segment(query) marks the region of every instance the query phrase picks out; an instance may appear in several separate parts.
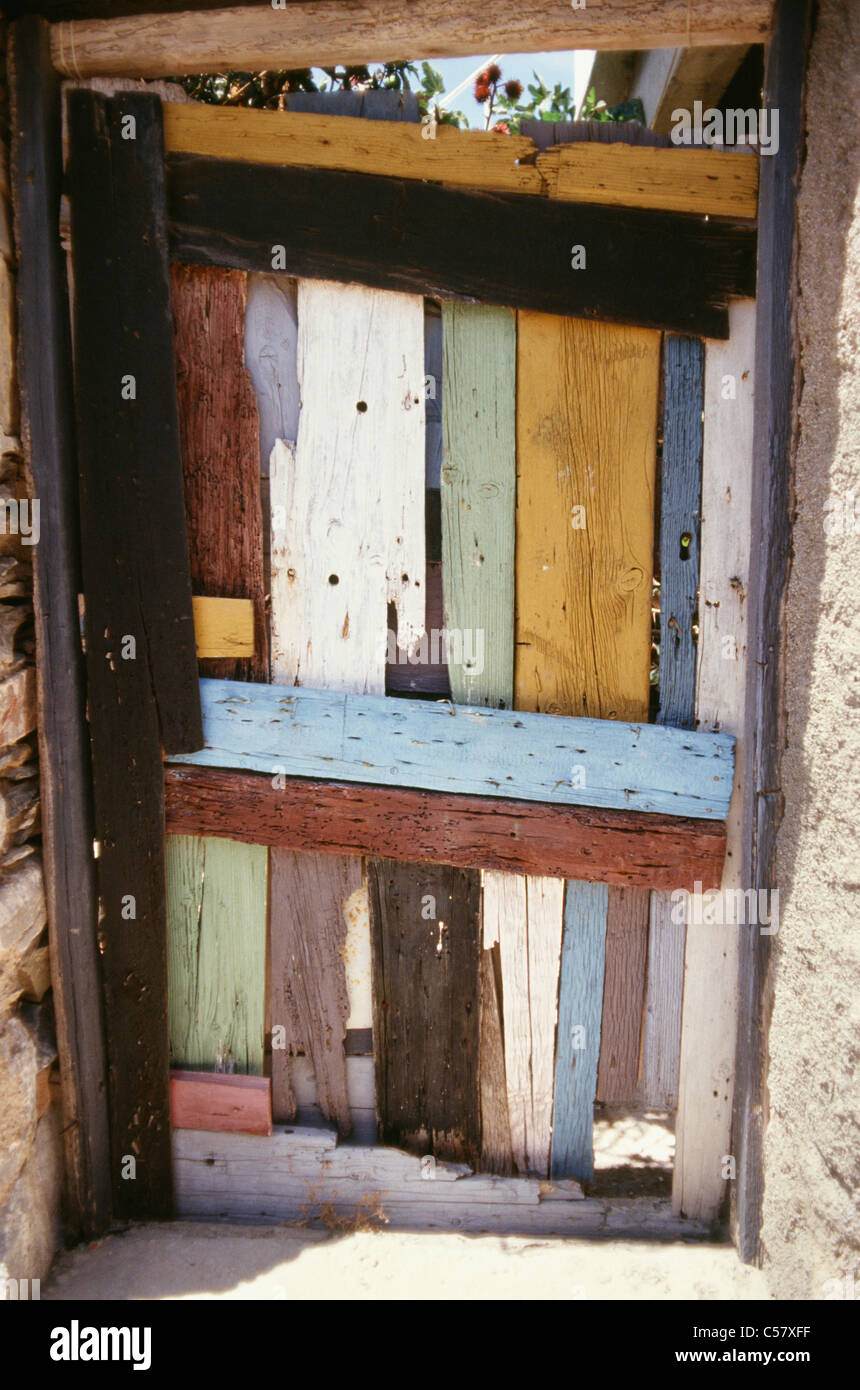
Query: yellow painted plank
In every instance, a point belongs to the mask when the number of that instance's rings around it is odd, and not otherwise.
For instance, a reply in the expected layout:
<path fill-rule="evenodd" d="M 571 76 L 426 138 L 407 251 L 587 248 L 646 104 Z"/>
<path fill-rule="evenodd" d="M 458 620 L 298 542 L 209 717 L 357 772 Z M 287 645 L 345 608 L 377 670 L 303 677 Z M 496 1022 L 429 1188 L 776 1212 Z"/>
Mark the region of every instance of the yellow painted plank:
<path fill-rule="evenodd" d="M 166 103 L 163 108 L 165 152 L 193 154 L 276 165 L 304 166 L 414 179 L 433 179 L 452 185 L 535 194 L 543 192 L 543 182 L 533 164 L 517 165 L 516 160 L 535 156 L 537 147 L 525 136 L 506 137 L 488 132 L 463 132 L 439 125 L 432 139 L 424 126 L 405 122 L 370 121 L 359 118 L 210 106 L 198 103 Z"/>
<path fill-rule="evenodd" d="M 655 148 L 620 144 L 580 143 L 558 146 L 540 155 L 529 138 L 438 126 L 432 139 L 426 127 L 404 122 L 378 122 L 348 117 L 211 106 L 194 103 L 164 103 L 165 153 L 183 153 L 269 164 L 313 167 L 419 180 L 437 180 L 447 185 L 554 197 L 569 200 L 747 218 L 756 217 L 758 161 L 753 155 L 730 154 L 706 149 Z"/>
<path fill-rule="evenodd" d="M 756 218 L 757 207 L 759 162 L 755 155 L 696 148 L 655 147 L 578 142 L 553 148 L 537 157 L 537 165 L 551 197 L 563 200 L 696 213 L 738 218 Z"/>
<path fill-rule="evenodd" d="M 648 713 L 656 442 L 660 334 L 656 331 L 563 318 L 528 311 L 518 314 L 517 496 L 515 706 L 520 709 L 600 718 L 643 719 Z"/>
<path fill-rule="evenodd" d="M 252 600 L 208 597 L 192 597 L 195 632 L 198 659 L 237 657 L 249 657 L 254 655 L 254 605 Z"/>

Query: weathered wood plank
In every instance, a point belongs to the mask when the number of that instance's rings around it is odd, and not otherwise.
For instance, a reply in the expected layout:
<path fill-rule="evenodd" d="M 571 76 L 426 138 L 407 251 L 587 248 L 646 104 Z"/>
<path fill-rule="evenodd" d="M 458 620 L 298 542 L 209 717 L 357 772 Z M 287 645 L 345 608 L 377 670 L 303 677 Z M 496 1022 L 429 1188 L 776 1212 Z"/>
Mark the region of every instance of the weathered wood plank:
<path fill-rule="evenodd" d="M 696 647 L 693 631 L 697 610 L 699 572 L 699 534 L 703 432 L 704 350 L 702 343 L 693 339 L 670 336 L 664 342 L 663 437 L 660 514 L 660 620 L 659 709 L 658 722 L 688 729 L 694 725 Z"/>
<path fill-rule="evenodd" d="M 270 461 L 272 561 L 272 653 L 274 678 L 280 683 L 384 694 L 389 603 L 394 604 L 403 645 L 409 650 L 422 632 L 424 617 L 424 333 L 422 301 L 360 288 L 300 281 L 297 296 L 297 363 L 301 405 L 295 447 L 279 440 Z M 319 854 L 293 856 L 279 850 L 272 855 L 273 986 L 287 1025 L 291 1051 L 301 1045 L 311 1056 L 323 1113 L 348 1133 L 350 1120 L 343 1042 L 349 1009 L 344 960 L 347 952 L 346 904 L 361 888 L 360 864 Z M 288 1111 L 288 1056 L 272 1052 L 277 1114 Z M 369 993 L 362 1005 L 370 1014 L 369 975 L 359 971 L 353 991 L 352 1008 L 360 985 Z M 354 929 L 350 955 L 364 948 Z M 296 975 L 295 960 L 305 962 L 301 980 Z M 397 467 L 379 466 L 390 455 Z"/>
<path fill-rule="evenodd" d="M 446 632 L 457 639 L 448 656 L 448 670 L 454 702 L 511 709 L 513 702 L 515 503 L 516 477 L 516 320 L 512 311 L 446 303 L 442 307 L 443 351 L 443 462 L 441 472 L 441 505 Z M 500 987 L 503 966 L 497 950 L 481 950 L 481 1019 L 479 1067 L 482 1123 L 482 1166 L 487 1172 L 510 1173 L 512 1160 Z"/>
<path fill-rule="evenodd" d="M 346 904 L 362 884 L 361 862 L 355 858 L 280 851 L 272 854 L 270 876 L 271 998 L 272 1027 L 285 1029 L 284 1047 L 273 1037 L 274 1114 L 277 1121 L 293 1118 L 289 1057 L 301 1050 L 312 1060 L 321 1112 L 345 1135 L 351 1131 L 350 1107 L 344 1053 L 349 1005 L 344 958 L 347 937 Z"/>
<path fill-rule="evenodd" d="M 203 266 L 172 266 L 171 275 L 175 333 L 176 373 L 192 588 L 211 597 L 251 599 L 254 604 L 254 656 L 209 661 L 203 670 L 211 676 L 248 680 L 266 680 L 268 675 L 268 644 L 266 628 L 257 403 L 243 357 L 243 327 L 246 299 L 245 275 Z"/>
<path fill-rule="evenodd" d="M 650 625 L 659 338 L 655 333 L 521 313 L 518 322 L 518 486 L 516 703 L 551 713 L 599 715 L 603 720 L 648 718 Z M 591 926 L 605 908 L 607 929 L 593 938 L 599 956 L 592 975 L 610 995 L 636 993 L 626 956 L 617 952 L 612 920 L 621 925 L 628 910 L 641 910 L 641 890 L 603 892 L 581 883 L 571 887 L 571 911 Z M 562 1054 L 559 1105 L 577 1104 L 579 1113 L 559 1115 L 560 1129 L 583 1142 L 574 1161 L 587 1170 L 594 1095 L 585 1094 L 593 1072 L 583 1071 L 583 1089 L 569 1087 L 568 1059 Z M 567 773 L 572 781 L 589 783 L 589 772 L 578 755 Z M 602 1003 L 594 996 L 589 1016 L 599 1024 Z M 575 382 L 576 406 L 568 405 Z M 644 959 L 639 987 L 644 990 Z"/>
<path fill-rule="evenodd" d="M 517 532 L 517 703 L 540 711 L 622 720 L 647 718 L 649 686 L 650 628 L 659 335 L 648 331 L 521 313 L 518 322 L 518 517 L 531 518 Z"/>
<path fill-rule="evenodd" d="M 338 854 L 385 854 L 392 858 L 634 886 L 691 889 L 698 879 L 707 889 L 720 885 L 726 830 L 720 822 L 497 799 L 291 778 L 275 787 L 269 775 L 177 766 L 165 769 L 166 823 L 170 833 L 215 835 L 279 848 Z"/>
<path fill-rule="evenodd" d="M 660 601 L 659 722 L 690 729 L 694 724 L 696 644 L 693 631 L 698 609 L 704 370 L 704 347 L 698 340 L 669 336 L 664 342 L 663 441 L 660 518 Z M 641 1095 L 644 1103 L 673 1110 L 677 1104 L 685 939 L 684 923 L 673 920 L 671 900 L 665 895 L 652 894 L 650 919 L 646 1009 L 643 1029 Z"/>
<path fill-rule="evenodd" d="M 445 866 L 427 866 L 418 876 L 414 865 L 403 865 L 394 860 L 376 859 L 367 862 L 373 961 L 374 1036 L 379 1127 L 381 1142 L 476 1165 L 480 1151 L 480 1109 L 478 1071 L 480 1013 L 480 888 L 477 875 Z"/>
<path fill-rule="evenodd" d="M 168 1009 L 171 1063 L 178 1068 L 198 1070 L 214 1069 L 219 1059 L 231 1057 L 235 1071 L 249 1075 L 262 1075 L 266 936 L 266 849 L 221 839 L 169 836 L 166 842 L 169 929 L 168 944 Z"/>
<path fill-rule="evenodd" d="M 266 272 L 276 268 L 297 276 L 362 283 L 372 287 L 620 322 L 716 337 L 727 336 L 727 296 L 754 294 L 755 229 L 751 225 L 644 209 L 622 209 L 444 187 L 434 183 L 336 171 L 262 165 L 175 154 L 167 160 L 172 251 L 177 260 Z M 630 276 L 630 264 L 648 265 L 648 275 Z M 345 236 L 341 209 L 350 207 L 349 236 Z M 286 224 L 280 209 L 291 208 Z"/>
<path fill-rule="evenodd" d="M 578 142 L 555 147 L 537 156 L 537 170 L 552 198 L 625 207 L 650 208 L 733 218 L 756 218 L 759 162 L 756 156 L 690 148 L 635 146 L 620 142 L 609 144 Z M 177 105 L 176 110 L 181 113 L 191 108 Z"/>
<path fill-rule="evenodd" d="M 198 659 L 252 657 L 254 653 L 254 605 L 251 600 L 222 598 L 194 597 L 192 601 L 196 648 Z"/>
<path fill-rule="evenodd" d="M 271 1081 L 264 1077 L 172 1070 L 170 1076 L 171 1126 L 175 1129 L 272 1135 Z"/>
<path fill-rule="evenodd" d="M 569 882 L 566 886 L 559 994 L 559 1009 L 551 1172 L 554 1178 L 573 1178 L 590 1182 L 593 1178 L 593 1115 L 600 1047 L 607 908 L 607 888 L 602 885 L 588 886 L 579 882 Z"/>
<path fill-rule="evenodd" d="M 334 116 L 323 109 L 313 116 L 230 107 L 166 103 L 164 112 L 166 152 L 231 159 L 264 164 L 301 166 L 414 179 L 433 179 L 451 186 L 549 196 L 569 201 L 671 210 L 737 218 L 755 218 L 759 161 L 709 149 L 579 143 L 555 147 L 535 158 L 537 147 L 526 135 L 513 135 L 502 141 L 493 132 L 467 131 L 439 125 L 430 141 L 418 125 L 361 122 L 347 115 Z"/>
<path fill-rule="evenodd" d="M 513 694 L 514 581 L 516 458 L 516 317 L 508 310 L 447 303 L 443 305 L 444 357 L 444 457 L 441 492 L 446 629 L 460 634 L 462 661 L 449 659 L 449 675 L 455 703 L 510 708 Z"/>
<path fill-rule="evenodd" d="M 525 878 L 507 874 L 487 874 L 484 883 L 483 938 L 485 949 L 499 942 L 503 990 L 505 1064 L 512 1157 L 521 1175 L 547 1176 L 552 1128 L 553 1082 L 564 884 L 561 880 L 536 877 Z"/>
<path fill-rule="evenodd" d="M 501 967 L 498 949 L 482 949 L 480 955 L 481 1018 L 479 1048 L 479 1076 L 481 1119 L 481 1170 L 509 1177 L 512 1172 L 512 1156 L 503 1034 L 503 1015 L 500 989 Z"/>
<path fill-rule="evenodd" d="M 631 1101 L 635 1098 L 639 1071 L 640 1041 L 644 1003 L 650 902 L 650 894 L 638 889 L 614 888 L 607 897 L 606 939 L 602 1015 L 602 1034 L 597 1081 L 597 1099 L 607 1103 Z"/>
<path fill-rule="evenodd" d="M 743 734 L 749 771 L 743 793 L 742 881 L 745 888 L 773 889 L 775 839 L 782 815 L 780 760 L 785 745 L 783 692 L 784 604 L 791 557 L 793 499 L 791 481 L 796 420 L 793 406 L 800 383 L 796 320 L 798 300 L 795 194 L 805 146 L 805 75 L 815 7 L 807 0 L 779 0 L 774 9 L 774 34 L 766 55 L 763 104 L 780 122 L 780 147 L 762 172 L 759 213 L 762 226 L 761 284 L 757 300 L 751 552 L 757 561 L 748 591 L 749 658 L 748 685 Z M 735 1113 L 735 1153 L 738 1160 L 738 1181 L 734 1191 L 733 1215 L 741 1257 L 749 1262 L 759 1257 L 764 1178 L 762 1150 L 767 1109 L 765 1079 L 769 1007 L 766 984 L 772 939 L 753 926 L 740 934 L 738 1061 Z"/>
<path fill-rule="evenodd" d="M 139 620 L 109 640 L 134 639 L 133 650 L 124 645 L 119 659 L 148 668 L 165 752 L 192 751 L 201 745 L 202 735 L 181 476 L 179 432 L 172 349 L 172 325 L 167 252 L 160 101 L 141 93 L 126 93 L 108 102 L 94 93 L 78 92 L 69 95 L 70 128 L 88 148 L 72 155 L 71 172 L 110 150 L 102 175 L 102 192 L 109 201 L 90 211 L 84 204 L 88 190 L 83 178 L 73 185 L 73 235 L 91 238 L 94 246 L 73 248 L 73 262 L 84 275 L 98 265 L 106 277 L 105 298 L 113 311 L 100 336 L 105 414 L 99 415 L 100 445 L 111 454 L 126 513 L 123 564 L 138 587 Z M 81 363 L 78 374 L 85 390 L 94 391 L 98 360 L 92 365 Z M 135 139 L 127 138 L 127 121 L 135 121 Z M 106 650 L 102 633 L 99 660 Z"/>
<path fill-rule="evenodd" d="M 200 746 L 199 699 L 192 686 L 196 671 L 176 417 L 163 198 L 160 102 L 137 92 L 113 100 L 76 90 L 68 102 L 71 157 L 69 169 L 75 297 L 75 366 L 88 696 L 102 921 L 99 929 L 109 1065 L 114 1213 L 127 1217 L 167 1216 L 171 1211 L 167 1028 L 162 1008 L 166 982 L 162 750 Z M 127 116 L 135 121 L 135 140 L 123 139 Z M 136 1162 L 134 1181 L 129 1176 L 128 1156 Z"/>
<path fill-rule="evenodd" d="M 411 649 L 424 630 L 424 354 L 422 301 L 358 287 L 301 280 L 298 290 L 298 364 L 302 406 L 295 452 L 280 444 L 271 461 L 272 551 L 272 645 L 281 683 L 384 694 L 388 602 L 396 606 L 401 644 Z"/>
<path fill-rule="evenodd" d="M 54 1006 L 60 1063 L 67 1230 L 84 1239 L 101 1234 L 110 1220 L 111 1170 L 101 968 L 97 937 L 98 920 L 89 747 L 77 595 L 79 586 L 77 467 L 74 453 L 71 351 L 64 260 L 58 229 L 62 174 L 59 83 L 51 67 L 47 26 L 33 15 L 10 25 L 9 73 L 12 108 L 12 168 L 17 256 L 18 368 L 22 438 L 35 496 L 40 499 L 40 542 L 33 549 L 35 627 L 38 669 L 21 671 L 3 682 L 1 737 L 5 746 L 36 728 L 38 701 L 41 813 Z"/>
<path fill-rule="evenodd" d="M 699 727 L 734 731 L 744 742 L 739 745 L 734 798 L 727 825 L 727 857 L 722 880 L 723 892 L 750 886 L 744 876 L 742 815 L 744 772 L 751 754 L 744 722 L 749 654 L 749 589 L 754 560 L 751 541 L 754 405 L 760 379 L 754 371 L 757 309 L 745 304 L 732 310 L 732 337 L 727 345 L 707 344 L 705 367 L 705 421 L 702 493 L 700 604 L 696 712 Z M 740 927 L 730 922 L 702 923 L 688 920 L 673 1199 L 674 1208 L 707 1221 L 717 1217 L 725 1190 L 723 1159 L 730 1149 L 738 998 L 739 937 L 745 932 L 759 934 L 759 925 Z M 676 896 L 676 919 L 684 916 L 684 902 Z"/>
<path fill-rule="evenodd" d="M 567 0 L 536 0 L 498 5 L 491 10 L 474 0 L 451 9 L 422 0 L 407 5 L 391 0 L 346 15 L 337 0 L 322 0 L 310 6 L 228 8 L 202 19 L 193 13 L 149 15 L 143 36 L 139 17 L 68 20 L 53 26 L 51 37 L 54 66 L 68 75 L 124 74 L 153 77 L 223 70 L 225 52 L 240 71 L 386 62 L 392 53 L 427 53 L 437 58 L 498 51 L 545 51 L 578 48 L 640 48 L 764 41 L 770 25 L 770 6 L 766 0 L 746 0 L 741 6 L 726 0 L 628 0 L 623 8 L 593 1 L 586 10 L 572 10 Z"/>
<path fill-rule="evenodd" d="M 170 762 L 296 776 L 482 795 L 503 792 L 512 799 L 627 809 L 724 819 L 733 777 L 733 737 L 724 734 L 698 733 L 608 719 L 579 719 L 412 700 L 201 679 L 206 747 L 200 753 L 176 755 Z"/>
<path fill-rule="evenodd" d="M 297 292 L 295 282 L 284 275 L 256 274 L 248 277 L 244 330 L 244 358 L 256 393 L 259 417 L 260 472 L 268 477 L 270 455 L 278 438 L 296 443 L 300 402 L 297 369 Z"/>

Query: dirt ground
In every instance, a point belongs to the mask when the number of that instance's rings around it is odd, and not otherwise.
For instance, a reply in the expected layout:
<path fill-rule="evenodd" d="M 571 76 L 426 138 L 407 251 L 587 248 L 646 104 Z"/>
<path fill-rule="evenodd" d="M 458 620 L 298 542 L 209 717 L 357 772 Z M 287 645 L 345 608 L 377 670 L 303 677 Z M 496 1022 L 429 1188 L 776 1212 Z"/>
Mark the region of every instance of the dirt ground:
<path fill-rule="evenodd" d="M 56 1300 L 320 1300 L 507 1300 L 768 1299 L 762 1272 L 741 1265 L 732 1247 L 711 1244 L 599 1241 L 402 1233 L 383 1230 L 332 1235 L 324 1230 L 221 1226 L 175 1222 L 143 1225 L 58 1256 L 41 1298 Z"/>

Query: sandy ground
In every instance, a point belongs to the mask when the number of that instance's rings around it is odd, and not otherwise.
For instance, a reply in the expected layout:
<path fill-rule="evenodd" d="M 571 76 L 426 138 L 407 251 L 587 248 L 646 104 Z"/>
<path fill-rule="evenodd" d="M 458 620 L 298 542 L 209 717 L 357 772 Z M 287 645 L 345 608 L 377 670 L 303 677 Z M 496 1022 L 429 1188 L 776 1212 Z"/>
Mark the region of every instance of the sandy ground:
<path fill-rule="evenodd" d="M 762 1272 L 740 1265 L 733 1248 L 712 1244 L 597 1241 L 401 1233 L 378 1231 L 333 1235 L 324 1230 L 218 1226 L 177 1222 L 142 1225 L 58 1256 L 51 1277 L 42 1290 L 42 1299 L 124 1300 L 149 1299 L 351 1300 L 680 1299 L 711 1300 L 768 1299 Z"/>

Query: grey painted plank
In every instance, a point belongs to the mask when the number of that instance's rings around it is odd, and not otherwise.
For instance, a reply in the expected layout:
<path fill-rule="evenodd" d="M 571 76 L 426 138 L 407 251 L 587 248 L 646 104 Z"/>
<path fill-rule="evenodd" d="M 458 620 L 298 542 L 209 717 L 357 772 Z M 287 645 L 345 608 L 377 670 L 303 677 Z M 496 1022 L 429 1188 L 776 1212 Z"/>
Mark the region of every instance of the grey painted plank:
<path fill-rule="evenodd" d="M 664 340 L 664 364 L 663 447 L 661 485 L 660 556 L 661 583 L 660 602 L 659 723 L 688 728 L 694 724 L 696 649 L 693 632 L 697 609 L 703 432 L 704 350 L 701 340 L 669 335 Z"/>

